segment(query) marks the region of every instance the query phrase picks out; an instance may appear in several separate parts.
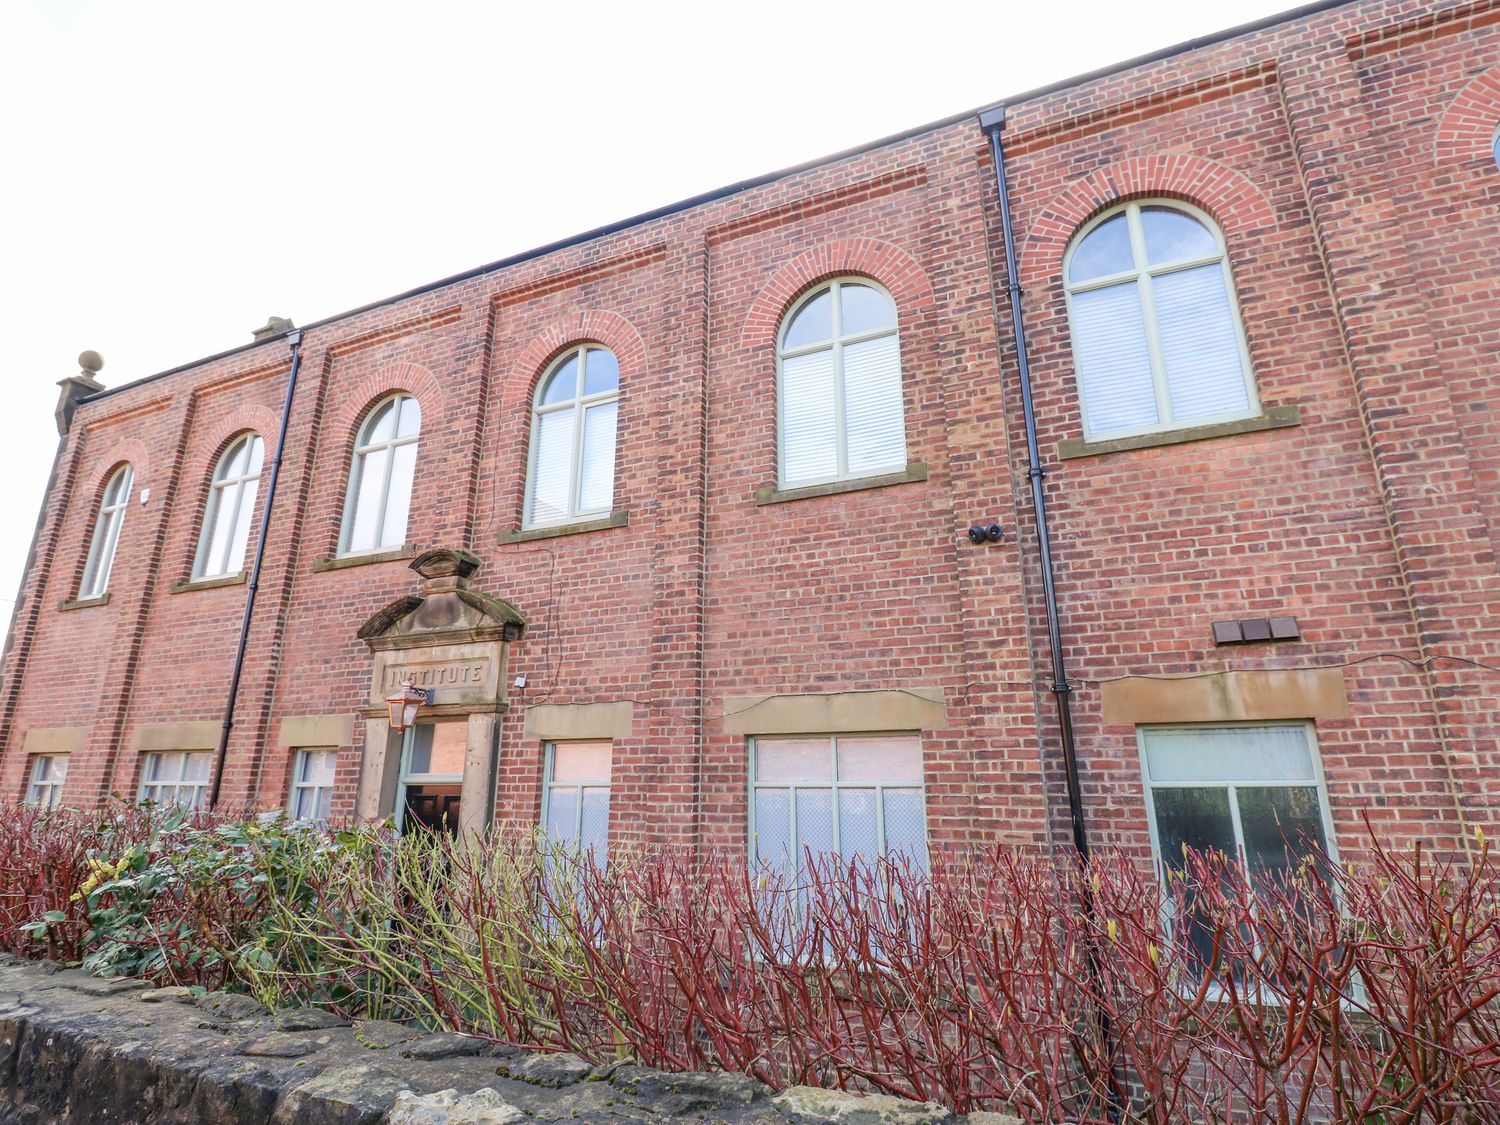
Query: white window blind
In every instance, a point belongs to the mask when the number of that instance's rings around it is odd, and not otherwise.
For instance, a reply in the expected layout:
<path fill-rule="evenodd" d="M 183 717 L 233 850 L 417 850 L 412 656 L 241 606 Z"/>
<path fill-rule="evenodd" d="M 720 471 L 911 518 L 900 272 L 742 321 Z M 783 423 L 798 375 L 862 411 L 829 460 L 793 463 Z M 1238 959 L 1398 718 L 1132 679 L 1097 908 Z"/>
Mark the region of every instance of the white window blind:
<path fill-rule="evenodd" d="M 534 409 L 524 524 L 529 527 L 570 522 L 607 514 L 613 507 L 620 367 L 612 353 L 596 346 L 581 346 L 564 354 L 539 383 Z"/>
<path fill-rule="evenodd" d="M 787 487 L 898 472 L 906 467 L 903 391 L 895 304 L 884 292 L 857 279 L 842 279 L 814 292 L 794 308 L 783 325 L 779 354 L 779 429 L 780 483 Z"/>
<path fill-rule="evenodd" d="M 129 464 L 121 467 L 112 475 L 105 488 L 91 541 L 79 594 L 80 598 L 100 597 L 106 592 L 125 515 L 132 492 L 133 472 Z"/>
<path fill-rule="evenodd" d="M 1089 433 L 1100 434 L 1153 427 L 1159 422 L 1152 370 L 1135 281 L 1081 293 L 1074 297 L 1074 354 Z"/>
<path fill-rule="evenodd" d="M 420 433 L 421 411 L 416 399 L 408 395 L 396 395 L 379 404 L 361 427 L 356 445 L 343 524 L 341 553 L 354 554 L 404 545 L 406 538 Z"/>
<path fill-rule="evenodd" d="M 1086 438 L 1098 439 L 1253 416 L 1259 411 L 1243 331 L 1230 281 L 1222 236 L 1206 217 L 1182 205 L 1129 203 L 1095 222 L 1070 248 L 1065 269 L 1074 354 Z"/>
<path fill-rule="evenodd" d="M 198 555 L 193 572 L 194 578 L 212 578 L 238 572 L 243 566 L 264 457 L 264 443 L 257 434 L 246 434 L 237 439 L 220 458 L 213 475 Z"/>
<path fill-rule="evenodd" d="M 543 801 L 545 832 L 550 839 L 585 852 L 592 850 L 595 860 L 602 861 L 607 854 L 612 762 L 612 742 L 557 743 L 548 745 Z"/>

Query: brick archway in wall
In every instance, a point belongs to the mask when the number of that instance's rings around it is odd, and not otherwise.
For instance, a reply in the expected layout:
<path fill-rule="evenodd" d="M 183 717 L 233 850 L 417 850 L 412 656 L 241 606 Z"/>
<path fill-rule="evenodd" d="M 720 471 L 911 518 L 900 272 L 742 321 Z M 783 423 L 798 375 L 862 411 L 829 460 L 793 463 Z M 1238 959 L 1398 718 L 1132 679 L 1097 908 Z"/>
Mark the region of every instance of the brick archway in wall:
<path fill-rule="evenodd" d="M 628 395 L 627 381 L 648 371 L 648 355 L 643 339 L 633 324 L 623 316 L 606 310 L 587 310 L 566 318 L 551 322 L 535 335 L 512 366 L 510 376 L 503 384 L 501 395 L 502 412 L 514 408 L 529 414 L 537 383 L 552 359 L 566 348 L 588 342 L 597 343 L 611 350 L 620 366 L 622 395 Z"/>
<path fill-rule="evenodd" d="M 1496 131 L 1500 124 L 1500 67 L 1495 67 L 1481 74 L 1464 87 L 1445 112 L 1439 123 L 1434 140 L 1434 163 L 1439 166 L 1482 158 L 1491 160 Z"/>
<path fill-rule="evenodd" d="M 1185 153 L 1134 158 L 1097 169 L 1055 196 L 1032 223 L 1022 253 L 1020 268 L 1022 287 L 1041 288 L 1061 280 L 1063 255 L 1070 240 L 1083 223 L 1109 206 L 1131 199 L 1151 196 L 1181 199 L 1207 211 L 1232 243 L 1274 226 L 1276 216 L 1267 195 L 1243 173 L 1210 159 Z"/>
<path fill-rule="evenodd" d="M 926 273 L 911 255 L 895 245 L 877 240 L 860 238 L 834 241 L 808 250 L 781 266 L 756 297 L 745 319 L 741 340 L 742 347 L 774 346 L 782 317 L 786 309 L 797 296 L 817 283 L 846 274 L 864 275 L 884 286 L 896 301 L 899 319 L 924 309 L 933 301 L 932 287 Z"/>

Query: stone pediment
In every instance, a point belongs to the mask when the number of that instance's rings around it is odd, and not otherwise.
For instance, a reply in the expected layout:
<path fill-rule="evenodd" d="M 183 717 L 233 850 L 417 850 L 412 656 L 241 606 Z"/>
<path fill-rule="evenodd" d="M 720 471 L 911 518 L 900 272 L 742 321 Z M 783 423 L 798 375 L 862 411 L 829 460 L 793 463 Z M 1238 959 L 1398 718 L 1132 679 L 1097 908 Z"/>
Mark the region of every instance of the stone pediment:
<path fill-rule="evenodd" d="M 357 633 L 373 651 L 494 641 L 516 641 L 523 637 L 527 622 L 517 609 L 502 599 L 469 588 L 469 578 L 478 570 L 482 562 L 468 550 L 440 549 L 425 552 L 409 564 L 423 579 L 419 593 L 397 598 L 367 619 Z"/>

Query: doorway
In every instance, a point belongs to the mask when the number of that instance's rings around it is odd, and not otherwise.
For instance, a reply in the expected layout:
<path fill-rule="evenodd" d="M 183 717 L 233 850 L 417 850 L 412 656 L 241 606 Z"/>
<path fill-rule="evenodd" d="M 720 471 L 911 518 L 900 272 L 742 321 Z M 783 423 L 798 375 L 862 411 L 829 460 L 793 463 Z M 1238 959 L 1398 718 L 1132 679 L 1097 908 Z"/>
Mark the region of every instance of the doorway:
<path fill-rule="evenodd" d="M 458 828 L 464 763 L 467 749 L 467 725 L 463 722 L 418 723 L 405 732 L 396 805 L 397 829 L 404 833 L 419 825 L 433 831 L 455 834 Z"/>

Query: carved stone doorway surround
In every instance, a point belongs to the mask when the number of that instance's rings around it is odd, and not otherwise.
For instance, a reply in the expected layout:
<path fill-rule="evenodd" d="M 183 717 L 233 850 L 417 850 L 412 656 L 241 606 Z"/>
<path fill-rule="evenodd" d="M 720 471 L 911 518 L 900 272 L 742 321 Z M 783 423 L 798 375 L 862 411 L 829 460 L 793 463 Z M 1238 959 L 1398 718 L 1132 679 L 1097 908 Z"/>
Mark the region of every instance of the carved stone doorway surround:
<path fill-rule="evenodd" d="M 403 732 L 391 731 L 386 696 L 395 692 L 408 675 L 416 686 L 435 689 L 435 705 L 422 711 L 422 721 L 466 721 L 467 734 L 459 817 L 460 830 L 482 830 L 492 817 L 497 765 L 500 716 L 507 712 L 507 647 L 523 637 L 527 622 L 515 608 L 501 599 L 470 589 L 469 582 L 482 560 L 463 549 L 435 549 L 421 554 L 409 564 L 422 578 L 420 592 L 395 600 L 368 619 L 357 634 L 371 649 L 373 664 L 369 698 L 362 710 L 366 723 L 355 810 L 358 821 L 380 821 L 394 814 L 402 759 Z"/>

